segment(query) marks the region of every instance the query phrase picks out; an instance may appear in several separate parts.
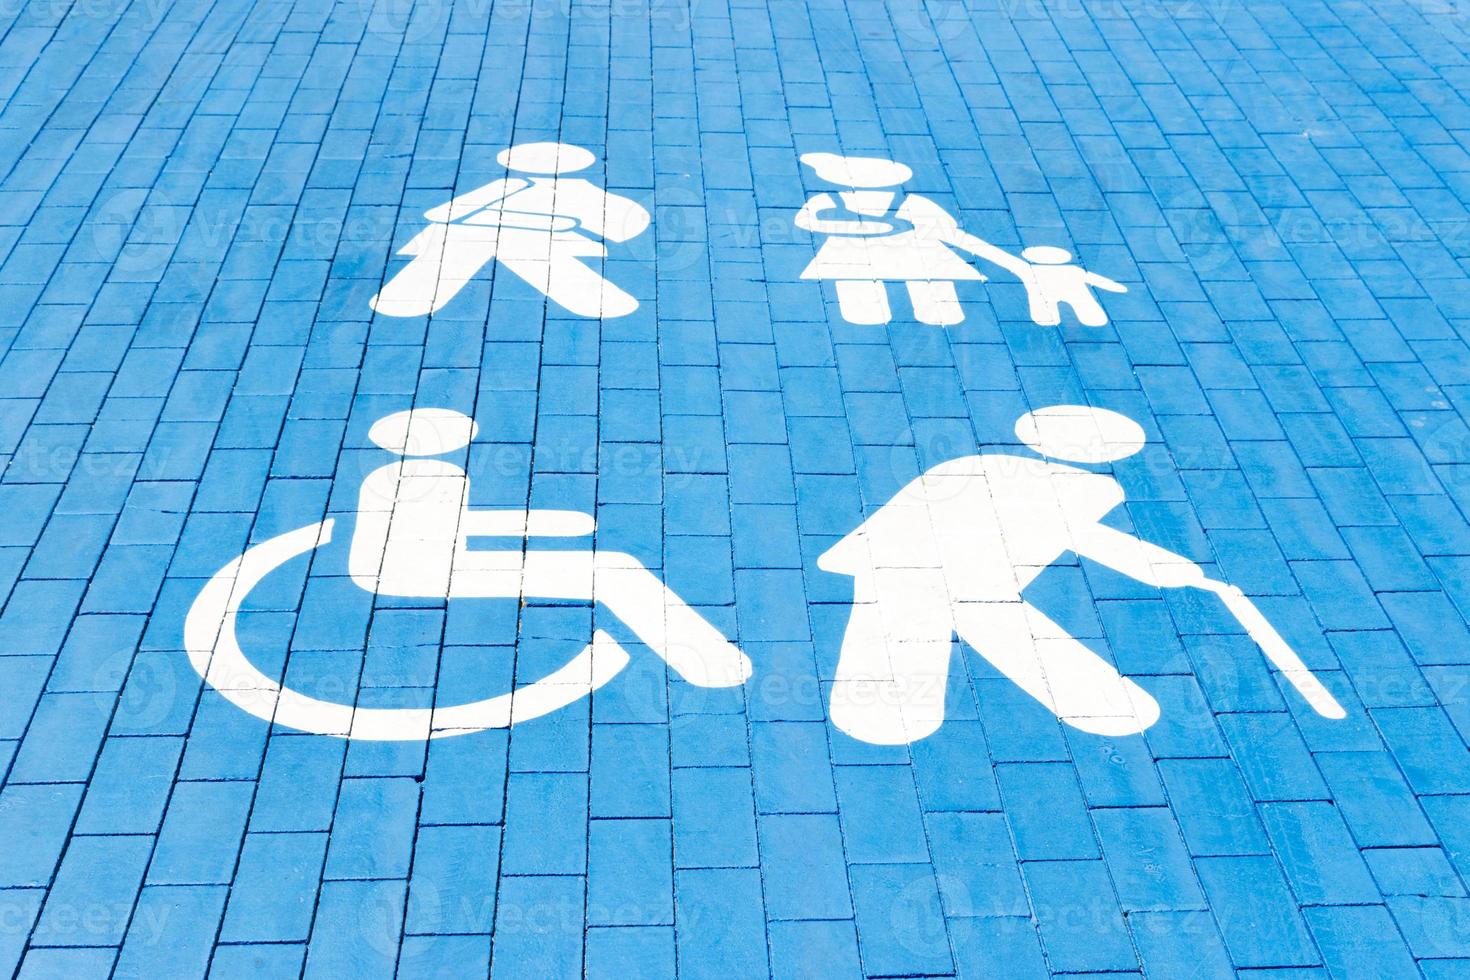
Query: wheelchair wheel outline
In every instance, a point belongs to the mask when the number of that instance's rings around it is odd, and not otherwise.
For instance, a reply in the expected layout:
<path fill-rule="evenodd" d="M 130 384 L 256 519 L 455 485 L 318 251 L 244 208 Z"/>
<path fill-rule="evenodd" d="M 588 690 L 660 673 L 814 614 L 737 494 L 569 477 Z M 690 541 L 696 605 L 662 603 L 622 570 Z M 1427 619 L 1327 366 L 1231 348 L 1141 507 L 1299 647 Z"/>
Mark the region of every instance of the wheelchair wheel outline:
<path fill-rule="evenodd" d="M 452 736 L 511 726 L 556 711 L 588 696 L 613 679 L 631 660 L 618 642 L 602 630 L 567 664 L 545 677 L 494 697 L 458 705 L 427 708 L 371 708 L 317 699 L 284 687 L 260 671 L 245 655 L 236 638 L 236 619 L 247 596 L 266 576 L 289 561 L 331 542 L 334 520 L 329 518 L 256 544 L 215 573 L 191 605 L 184 627 L 185 646 L 192 666 L 204 681 L 235 706 L 265 722 L 309 733 L 370 741 L 411 741 Z"/>

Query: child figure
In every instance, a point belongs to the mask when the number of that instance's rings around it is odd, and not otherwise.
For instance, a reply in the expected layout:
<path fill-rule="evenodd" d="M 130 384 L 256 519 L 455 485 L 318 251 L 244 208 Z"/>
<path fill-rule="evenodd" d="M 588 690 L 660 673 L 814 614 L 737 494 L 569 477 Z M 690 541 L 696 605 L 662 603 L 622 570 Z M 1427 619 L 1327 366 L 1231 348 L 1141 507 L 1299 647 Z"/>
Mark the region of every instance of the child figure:
<path fill-rule="evenodd" d="M 1030 317 L 1039 326 L 1056 326 L 1061 323 L 1060 306 L 1065 304 L 1071 307 L 1081 325 L 1094 327 L 1107 325 L 1108 317 L 1092 291 L 1093 287 L 1115 293 L 1127 293 L 1127 287 L 1106 277 L 1088 271 L 1073 262 L 1071 252 L 1055 246 L 1032 246 L 1023 250 L 1019 259 L 997 248 L 991 247 L 992 254 L 982 256 L 1013 272 L 1027 289 Z"/>

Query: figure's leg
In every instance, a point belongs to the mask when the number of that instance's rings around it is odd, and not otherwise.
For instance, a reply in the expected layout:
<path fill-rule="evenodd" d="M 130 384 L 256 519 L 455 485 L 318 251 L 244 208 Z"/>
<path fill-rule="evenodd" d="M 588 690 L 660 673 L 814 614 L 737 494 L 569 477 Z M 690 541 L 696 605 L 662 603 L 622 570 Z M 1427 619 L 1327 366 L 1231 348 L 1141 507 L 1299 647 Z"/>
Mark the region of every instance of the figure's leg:
<path fill-rule="evenodd" d="M 725 687 L 739 685 L 749 677 L 752 669 L 749 659 L 698 613 L 632 556 L 614 552 L 597 552 L 592 590 L 594 600 L 603 604 L 687 681 L 699 687 Z"/>
<path fill-rule="evenodd" d="M 883 325 L 891 321 L 891 313 L 885 282 L 873 280 L 840 280 L 835 283 L 841 313 L 847 322 L 860 325 Z"/>
<path fill-rule="evenodd" d="M 1142 732 L 1159 719 L 1159 707 L 1154 698 L 1132 681 L 1120 675 L 1114 667 L 1028 603 L 1020 602 L 967 603 L 956 605 L 956 622 L 959 634 L 979 654 L 1068 725 L 1090 733 L 1102 735 L 1130 735 Z M 1036 639 L 1036 632 L 1049 638 Z"/>
<path fill-rule="evenodd" d="M 1061 323 L 1058 305 L 1047 286 L 1034 275 L 1020 277 L 1027 293 L 1029 309 L 1029 314 L 1035 324 L 1043 326 L 1055 326 Z"/>
<path fill-rule="evenodd" d="M 584 256 L 580 249 L 563 249 L 552 243 L 548 256 L 511 256 L 502 251 L 501 263 L 557 303 L 576 315 L 592 318 L 600 317 L 609 318 L 628 315 L 639 307 L 638 300 L 608 280 L 585 262 L 584 258 L 597 258 L 596 252 Z"/>
<path fill-rule="evenodd" d="M 950 281 L 909 281 L 907 287 L 916 318 L 921 323 L 938 326 L 956 325 L 964 321 L 964 313 L 959 301 L 954 283 Z"/>
<path fill-rule="evenodd" d="M 908 744 L 932 734 L 943 723 L 955 621 L 941 568 L 880 568 L 859 574 L 854 580 L 854 604 L 844 635 L 831 695 L 830 717 L 836 726 L 853 737 L 873 744 Z"/>
<path fill-rule="evenodd" d="M 954 628 L 949 617 L 918 616 L 909 619 L 901 614 L 906 611 L 874 602 L 855 602 L 844 634 L 828 713 L 835 726 L 855 739 L 872 744 L 910 744 L 935 732 L 943 723 Z"/>
<path fill-rule="evenodd" d="M 526 589 L 529 570 L 522 550 L 516 549 L 457 550 L 450 578 L 448 593 L 449 598 L 511 598 L 520 599 L 526 594 L 540 595 Z M 543 569 L 542 575 L 529 575 L 532 590 L 536 587 L 538 577 L 543 585 L 548 578 Z M 555 581 L 564 581 L 571 576 L 567 570 L 559 568 Z M 411 579 L 416 570 L 411 562 L 402 575 Z"/>
<path fill-rule="evenodd" d="M 370 302 L 371 308 L 382 315 L 406 317 L 427 315 L 443 307 L 496 255 L 496 241 L 493 233 L 467 226 L 433 225 L 410 242 L 403 251 L 415 255 L 411 262 L 397 273 Z"/>
<path fill-rule="evenodd" d="M 1079 291 L 1078 295 L 1070 299 L 1069 304 L 1081 325 L 1092 327 L 1106 326 L 1108 322 L 1107 314 L 1094 295 L 1087 291 Z"/>
<path fill-rule="evenodd" d="M 1030 315 L 1034 323 L 1041 326 L 1057 326 L 1061 324 L 1061 319 L 1058 304 L 1044 297 L 1033 296 L 1030 301 Z"/>

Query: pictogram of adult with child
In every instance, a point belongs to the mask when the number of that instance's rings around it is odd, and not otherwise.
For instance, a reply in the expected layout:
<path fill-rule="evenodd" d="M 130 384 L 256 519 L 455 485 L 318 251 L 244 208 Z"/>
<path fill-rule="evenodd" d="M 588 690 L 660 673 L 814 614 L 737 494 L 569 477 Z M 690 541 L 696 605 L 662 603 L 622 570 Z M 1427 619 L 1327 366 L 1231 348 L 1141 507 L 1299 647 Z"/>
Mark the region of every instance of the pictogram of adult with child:
<path fill-rule="evenodd" d="M 1012 274 L 1026 289 L 1031 320 L 1044 327 L 1062 324 L 1062 307 L 1068 307 L 1082 326 L 1105 326 L 1109 321 L 1093 290 L 1126 293 L 1126 286 L 1074 264 L 1070 251 L 1054 246 L 1030 246 L 1016 256 L 961 229 L 956 219 L 937 203 L 918 194 L 908 194 L 898 201 L 898 188 L 913 176 L 910 167 L 887 159 L 810 152 L 800 158 L 820 179 L 847 189 L 816 194 L 796 214 L 795 225 L 825 238 L 801 278 L 833 282 L 842 316 L 848 323 L 879 326 L 892 320 L 889 284 L 905 286 L 916 320 L 935 327 L 960 324 L 965 318 L 955 285 L 959 282 L 988 280 L 961 253 L 981 259 Z"/>

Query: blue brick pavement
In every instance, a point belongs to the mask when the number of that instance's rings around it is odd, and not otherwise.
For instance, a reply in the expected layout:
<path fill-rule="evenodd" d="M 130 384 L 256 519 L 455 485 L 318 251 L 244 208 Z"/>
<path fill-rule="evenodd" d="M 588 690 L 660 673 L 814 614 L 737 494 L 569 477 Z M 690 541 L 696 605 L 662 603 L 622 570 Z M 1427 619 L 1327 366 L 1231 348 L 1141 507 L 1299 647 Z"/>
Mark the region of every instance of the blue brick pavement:
<path fill-rule="evenodd" d="M 35 0 L 0 10 L 0 962 L 20 977 L 602 977 L 1470 977 L 1470 239 L 1470 22 L 1462 5 L 1190 0 L 732 2 Z M 926 467 L 1007 440 L 1019 414 L 1055 402 L 1096 403 L 1140 420 L 1151 446 L 1115 468 L 1130 501 L 1114 518 L 1244 587 L 1346 705 L 1345 721 L 1311 715 L 1212 600 L 1139 586 L 1086 561 L 1051 568 L 1027 596 L 1157 697 L 1164 717 L 1142 736 L 1104 738 L 1066 728 L 973 654 L 956 649 L 945 728 L 913 746 L 864 745 L 826 723 L 826 697 L 852 592 L 815 559 Z M 331 516 L 343 524 L 333 544 L 272 574 L 249 598 L 238 631 L 257 668 L 314 697 L 381 708 L 464 703 L 553 669 L 607 621 L 583 607 L 373 599 L 343 575 L 357 484 L 386 458 L 365 437 L 373 420 L 417 403 L 471 412 L 482 428 L 467 457 L 477 504 L 564 507 L 597 514 L 597 544 L 636 555 L 742 647 L 756 672 L 742 689 L 691 688 L 637 648 L 629 670 L 589 699 L 512 729 L 405 743 L 350 741 L 265 725 L 201 682 L 184 651 L 183 618 L 206 579 L 250 544 Z M 965 284 L 960 327 L 846 325 L 829 288 L 798 278 L 813 246 L 791 217 L 816 186 L 797 156 L 839 150 L 905 161 L 919 190 L 999 245 L 1060 244 L 1126 285 L 1106 328 L 1034 327 L 1013 283 Z M 433 318 L 375 317 L 368 304 L 427 209 L 499 175 L 493 156 L 508 144 L 550 138 L 593 149 L 598 183 L 648 206 L 654 226 L 606 263 L 641 310 L 602 322 L 574 318 L 512 277 L 484 273 Z"/>

